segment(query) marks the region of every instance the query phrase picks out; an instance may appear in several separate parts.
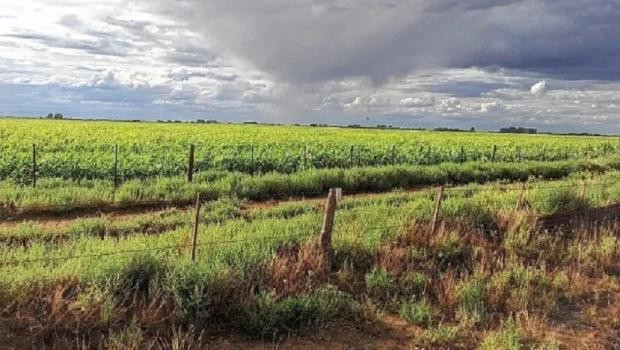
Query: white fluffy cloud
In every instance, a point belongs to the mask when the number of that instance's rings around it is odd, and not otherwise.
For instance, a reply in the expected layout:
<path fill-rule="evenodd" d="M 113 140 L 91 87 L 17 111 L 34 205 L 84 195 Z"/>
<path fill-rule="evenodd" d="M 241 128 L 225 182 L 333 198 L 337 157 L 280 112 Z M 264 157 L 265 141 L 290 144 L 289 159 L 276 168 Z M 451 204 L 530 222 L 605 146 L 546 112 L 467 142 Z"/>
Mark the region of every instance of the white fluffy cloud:
<path fill-rule="evenodd" d="M 535 96 L 540 97 L 544 96 L 547 90 L 547 82 L 543 80 L 544 81 L 537 82 L 536 84 L 532 85 L 530 89 L 530 93 Z"/>

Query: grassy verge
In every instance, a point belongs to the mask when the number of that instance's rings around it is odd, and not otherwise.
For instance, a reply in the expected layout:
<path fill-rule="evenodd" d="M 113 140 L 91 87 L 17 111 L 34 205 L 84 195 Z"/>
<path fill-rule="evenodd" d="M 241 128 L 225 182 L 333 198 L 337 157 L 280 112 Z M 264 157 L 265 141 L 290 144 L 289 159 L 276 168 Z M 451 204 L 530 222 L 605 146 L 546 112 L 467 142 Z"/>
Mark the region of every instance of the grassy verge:
<path fill-rule="evenodd" d="M 280 174 L 274 173 L 254 176 L 238 173 L 211 171 L 198 174 L 195 183 L 188 183 L 181 177 L 156 179 L 143 181 L 133 180 L 124 182 L 115 191 L 111 182 L 95 180 L 78 183 L 54 179 L 42 179 L 36 189 L 7 181 L 0 183 L 0 215 L 14 215 L 19 213 L 60 212 L 78 208 L 131 207 L 141 204 L 191 203 L 198 192 L 206 199 L 215 199 L 223 197 L 234 197 L 252 200 L 320 195 L 331 187 L 340 187 L 347 193 L 380 192 L 440 184 L 455 184 L 482 183 L 501 180 L 512 181 L 523 181 L 530 178 L 557 179 L 585 171 L 603 172 L 620 169 L 620 160 L 615 157 L 593 161 L 501 163 L 475 162 L 463 164 L 447 163 L 430 166 L 399 166 L 364 168 L 310 170 L 292 174 Z"/>
<path fill-rule="evenodd" d="M 187 246 L 192 228 L 186 225 L 155 235 L 129 235 L 125 238 L 79 235 L 58 245 L 40 241 L 21 248 L 0 246 L 0 319 L 4 328 L 22 332 L 31 327 L 45 330 L 37 335 L 45 339 L 55 334 L 89 334 L 104 330 L 108 340 L 122 342 L 121 329 L 133 329 L 145 343 L 178 328 L 235 331 L 249 337 L 266 339 L 321 326 L 336 320 L 356 323 L 379 318 L 381 313 L 400 314 L 402 318 L 420 328 L 412 344 L 425 347 L 470 346 L 472 341 L 485 348 L 524 346 L 552 348 L 553 341 L 532 332 L 533 321 L 550 323 L 559 314 L 574 307 L 588 307 L 595 315 L 619 301 L 618 267 L 620 263 L 620 243 L 616 232 L 597 226 L 595 235 L 586 230 L 563 235 L 551 235 L 536 231 L 527 217 L 531 214 L 553 213 L 577 205 L 593 206 L 620 199 L 620 186 L 590 187 L 582 200 L 577 179 L 554 182 L 535 182 L 525 195 L 527 212 L 514 210 L 519 193 L 501 184 L 466 186 L 446 194 L 442 217 L 445 226 L 434 236 L 427 231 L 435 192 L 384 195 L 376 198 L 344 200 L 337 213 L 332 268 L 323 270 L 312 243 L 321 227 L 321 212 L 303 205 L 263 209 L 239 217 L 217 206 L 207 209 L 200 232 L 197 262 L 190 262 Z M 612 183 L 619 175 L 610 173 L 595 180 Z M 92 256 L 78 259 L 53 259 L 75 255 Z M 530 315 L 527 320 L 517 315 Z"/>

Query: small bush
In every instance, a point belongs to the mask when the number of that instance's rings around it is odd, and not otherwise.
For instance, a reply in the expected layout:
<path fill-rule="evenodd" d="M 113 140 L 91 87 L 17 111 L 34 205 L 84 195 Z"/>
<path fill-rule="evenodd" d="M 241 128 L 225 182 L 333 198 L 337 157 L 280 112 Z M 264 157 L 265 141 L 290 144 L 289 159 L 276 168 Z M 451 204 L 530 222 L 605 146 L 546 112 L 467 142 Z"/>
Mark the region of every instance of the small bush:
<path fill-rule="evenodd" d="M 394 279 L 390 273 L 386 270 L 377 268 L 372 268 L 374 269 L 366 274 L 365 279 L 367 290 L 370 296 L 384 300 L 388 299 L 392 293 L 395 288 L 395 283 Z"/>
<path fill-rule="evenodd" d="M 485 301 L 486 283 L 481 277 L 475 276 L 467 281 L 461 283 L 457 288 L 459 303 L 459 307 L 457 315 L 460 320 L 466 323 L 476 324 L 484 318 L 486 312 Z"/>
<path fill-rule="evenodd" d="M 567 211 L 585 209 L 590 207 L 591 203 L 587 197 L 581 198 L 581 194 L 572 189 L 554 189 L 547 191 L 543 191 L 537 192 L 539 198 L 535 199 L 536 206 L 540 213 L 545 214 L 550 214 L 563 212 Z"/>
<path fill-rule="evenodd" d="M 153 256 L 144 254 L 138 255 L 130 259 L 121 269 L 115 286 L 113 286 L 115 294 L 120 302 L 131 302 L 131 300 L 123 299 L 130 295 L 140 296 L 147 301 L 154 282 L 164 271 L 164 266 L 162 261 Z"/>
<path fill-rule="evenodd" d="M 404 294 L 410 296 L 417 296 L 421 295 L 429 282 L 429 278 L 425 274 L 418 272 L 411 272 L 401 279 L 401 288 Z"/>
<path fill-rule="evenodd" d="M 518 329 L 513 319 L 509 319 L 500 330 L 492 332 L 485 337 L 481 344 L 480 349 L 483 350 L 521 350 L 521 337 Z"/>
<path fill-rule="evenodd" d="M 357 321 L 361 318 L 362 311 L 360 305 L 352 299 L 350 295 L 330 286 L 326 286 L 309 294 L 287 297 L 280 299 L 271 294 L 261 293 L 252 301 L 236 308 L 231 315 L 232 324 L 241 329 L 244 333 L 254 337 L 276 336 L 309 327 L 319 327 L 326 322 L 335 319 Z"/>
<path fill-rule="evenodd" d="M 104 237 L 106 233 L 106 223 L 105 219 L 101 217 L 95 218 L 78 219 L 72 222 L 68 229 L 70 234 L 78 237 L 82 236 L 99 237 Z"/>
<path fill-rule="evenodd" d="M 460 330 L 459 326 L 442 325 L 435 328 L 427 329 L 417 334 L 411 343 L 412 348 L 422 347 L 423 348 L 441 348 L 453 346 L 459 336 Z"/>
<path fill-rule="evenodd" d="M 432 308 L 425 299 L 416 301 L 414 300 L 403 302 L 400 308 L 399 312 L 400 316 L 408 322 L 415 325 L 421 326 L 425 326 L 431 323 L 432 317 Z"/>

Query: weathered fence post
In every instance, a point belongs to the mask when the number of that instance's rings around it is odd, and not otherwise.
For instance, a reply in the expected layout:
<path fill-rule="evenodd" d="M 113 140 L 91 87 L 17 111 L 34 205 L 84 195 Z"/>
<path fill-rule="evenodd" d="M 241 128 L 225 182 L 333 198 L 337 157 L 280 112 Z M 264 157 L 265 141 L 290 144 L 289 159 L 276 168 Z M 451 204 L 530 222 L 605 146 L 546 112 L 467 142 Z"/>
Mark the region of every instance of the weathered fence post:
<path fill-rule="evenodd" d="M 435 234 L 436 229 L 437 227 L 437 223 L 439 216 L 440 208 L 442 203 L 444 190 L 445 185 L 443 185 L 439 188 L 437 196 L 433 213 L 432 221 L 431 226 L 431 234 Z"/>
<path fill-rule="evenodd" d="M 427 164 L 431 164 L 432 148 L 432 147 L 433 146 L 429 145 L 427 153 Z"/>
<path fill-rule="evenodd" d="M 464 146 L 462 144 L 461 146 L 461 156 L 460 158 L 462 163 L 466 162 L 466 158 Z"/>
<path fill-rule="evenodd" d="M 329 191 L 325 206 L 323 224 L 318 243 L 322 256 L 324 268 L 329 271 L 331 267 L 331 261 L 333 253 L 331 242 L 332 238 L 332 233 L 337 202 L 337 193 L 336 189 L 332 188 Z"/>
<path fill-rule="evenodd" d="M 303 153 L 303 170 L 307 170 L 308 169 L 307 162 L 307 145 L 304 144 Z"/>
<path fill-rule="evenodd" d="M 349 161 L 350 167 L 353 167 L 354 165 L 354 147 L 352 144 L 350 147 L 350 157 Z"/>
<path fill-rule="evenodd" d="M 521 187 L 521 189 L 518 196 L 515 210 L 518 211 L 522 209 L 523 207 L 523 198 L 527 187 L 527 183 L 524 182 Z"/>
<path fill-rule="evenodd" d="M 396 145 L 393 145 L 392 150 L 392 164 L 393 166 L 396 165 Z"/>
<path fill-rule="evenodd" d="M 580 199 L 583 200 L 584 200 L 586 192 L 586 183 L 585 179 L 582 183 L 580 195 Z"/>
<path fill-rule="evenodd" d="M 195 217 L 192 234 L 191 258 L 191 262 L 195 262 L 196 254 L 197 241 L 198 237 L 199 221 L 199 217 L 201 206 L 201 200 L 200 193 L 197 194 L 197 195 L 195 207 Z"/>
<path fill-rule="evenodd" d="M 36 155 L 37 157 L 36 148 L 36 144 L 33 144 L 32 147 L 32 171 L 31 175 L 32 179 L 32 186 L 35 187 L 36 187 L 37 179 L 37 162 Z"/>
<path fill-rule="evenodd" d="M 254 151 L 254 144 L 250 145 L 250 149 L 251 163 L 251 174 L 254 175 L 255 168 Z"/>
<path fill-rule="evenodd" d="M 193 181 L 194 161 L 194 154 L 195 148 L 193 144 L 191 144 L 189 148 L 188 162 L 187 169 L 187 179 L 188 183 Z"/>
<path fill-rule="evenodd" d="M 495 145 L 494 144 L 492 153 L 492 157 L 491 161 L 494 162 L 495 162 L 496 159 L 497 145 Z"/>
<path fill-rule="evenodd" d="M 542 160 L 543 162 L 546 161 L 546 147 L 543 147 L 542 156 Z"/>
<path fill-rule="evenodd" d="M 114 152 L 114 163 L 113 174 L 114 188 L 117 188 L 118 186 L 118 145 L 115 145 Z"/>

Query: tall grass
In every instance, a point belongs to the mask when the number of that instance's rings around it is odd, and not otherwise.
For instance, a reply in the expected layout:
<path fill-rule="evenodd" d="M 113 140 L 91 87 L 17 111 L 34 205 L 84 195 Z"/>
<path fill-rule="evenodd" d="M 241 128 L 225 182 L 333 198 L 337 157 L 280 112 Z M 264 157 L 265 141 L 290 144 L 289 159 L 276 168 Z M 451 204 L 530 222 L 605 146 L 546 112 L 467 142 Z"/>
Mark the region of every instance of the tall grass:
<path fill-rule="evenodd" d="M 346 193 L 377 192 L 441 184 L 485 183 L 491 181 L 524 181 L 530 178 L 558 179 L 586 171 L 602 172 L 620 169 L 620 161 L 615 158 L 607 158 L 596 161 L 575 161 L 504 163 L 474 162 L 463 164 L 449 163 L 427 166 L 394 166 L 342 169 L 317 169 L 288 174 L 271 173 L 255 176 L 234 172 L 208 171 L 197 175 L 194 183 L 188 183 L 183 177 L 165 177 L 141 181 L 133 180 L 125 182 L 115 189 L 112 182 L 97 180 L 77 182 L 41 178 L 36 189 L 9 181 L 0 181 L 0 213 L 9 214 L 21 211 L 62 212 L 76 207 L 135 206 L 142 202 L 173 202 L 190 203 L 194 200 L 196 193 L 201 193 L 204 199 L 215 199 L 223 197 L 234 197 L 252 200 L 320 195 L 332 187 L 341 187 Z"/>

